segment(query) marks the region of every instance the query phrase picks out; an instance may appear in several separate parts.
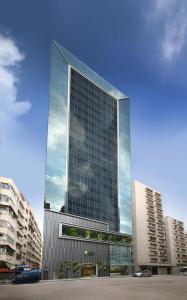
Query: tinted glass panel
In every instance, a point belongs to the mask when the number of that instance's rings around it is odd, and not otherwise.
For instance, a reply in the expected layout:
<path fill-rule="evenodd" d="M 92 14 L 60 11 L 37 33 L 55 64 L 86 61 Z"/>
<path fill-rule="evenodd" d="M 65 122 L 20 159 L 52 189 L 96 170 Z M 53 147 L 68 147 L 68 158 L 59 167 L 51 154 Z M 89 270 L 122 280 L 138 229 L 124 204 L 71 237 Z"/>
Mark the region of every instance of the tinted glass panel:
<path fill-rule="evenodd" d="M 68 87 L 68 65 L 58 49 L 52 44 L 51 61 L 50 83 L 49 106 L 48 131 L 47 153 L 46 174 L 45 197 L 46 201 L 50 203 L 50 209 L 55 211 L 59 211 L 64 204 L 65 198 L 65 184 L 66 162 L 66 141 L 67 137 L 66 133 L 67 117 L 67 109 Z"/>
<path fill-rule="evenodd" d="M 117 161 L 117 101 L 81 75 L 72 69 L 71 74 L 70 109 L 69 152 L 69 166 L 68 193 L 67 212 L 88 218 L 101 220 L 109 223 L 110 230 L 115 231 L 119 231 L 118 210 L 117 175 L 118 170 Z"/>
<path fill-rule="evenodd" d="M 119 190 L 119 195 L 120 217 L 120 232 L 128 234 L 132 234 L 132 228 L 131 195 L 131 177 L 130 144 L 130 123 L 129 104 L 129 100 L 120 100 L 119 103 L 119 180 L 118 184 Z"/>

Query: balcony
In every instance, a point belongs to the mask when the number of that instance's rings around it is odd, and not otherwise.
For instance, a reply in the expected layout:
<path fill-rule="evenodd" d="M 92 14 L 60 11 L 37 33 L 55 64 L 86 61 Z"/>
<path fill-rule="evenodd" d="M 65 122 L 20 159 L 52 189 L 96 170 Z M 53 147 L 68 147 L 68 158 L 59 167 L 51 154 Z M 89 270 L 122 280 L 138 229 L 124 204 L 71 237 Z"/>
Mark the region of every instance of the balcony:
<path fill-rule="evenodd" d="M 154 248 L 153 250 L 150 250 L 149 255 L 150 256 L 154 256 L 154 257 L 158 255 L 158 250 L 157 252 Z"/>
<path fill-rule="evenodd" d="M 166 243 L 164 239 L 163 241 L 158 240 L 157 243 L 158 241 L 159 247 L 161 245 L 165 247 L 166 247 Z"/>
<path fill-rule="evenodd" d="M 157 234 L 157 237 L 163 240 L 164 238 L 165 240 L 165 234 L 164 233 L 162 234 Z"/>
<path fill-rule="evenodd" d="M 163 231 L 165 231 L 165 229 L 164 225 L 157 225 L 157 229 Z"/>
<path fill-rule="evenodd" d="M 18 226 L 22 227 L 22 230 L 25 226 L 25 224 L 24 219 L 23 219 L 19 217 L 18 218 L 17 220 Z"/>
<path fill-rule="evenodd" d="M 157 218 L 163 219 L 163 214 L 157 211 Z"/>
<path fill-rule="evenodd" d="M 158 240 L 158 241 L 165 242 L 165 239 L 163 237 L 159 237 Z"/>
<path fill-rule="evenodd" d="M 5 252 L 6 253 L 0 253 L 0 260 L 5 261 L 11 264 L 14 264 L 15 263 L 14 254 L 13 256 Z"/>
<path fill-rule="evenodd" d="M 163 225 L 164 227 L 164 225 L 163 221 L 159 220 L 157 220 L 157 225 L 162 226 Z"/>
<path fill-rule="evenodd" d="M 18 215 L 21 216 L 19 217 L 23 219 L 24 217 L 25 212 L 19 205 L 18 210 Z"/>
<path fill-rule="evenodd" d="M 161 253 L 160 251 L 159 257 L 167 257 L 167 253 L 165 252 L 166 253 Z"/>
<path fill-rule="evenodd" d="M 156 258 L 150 258 L 150 263 L 157 263 L 158 259 Z"/>
<path fill-rule="evenodd" d="M 167 262 L 168 264 L 167 259 L 160 259 L 160 263 L 167 264 Z"/>
<path fill-rule="evenodd" d="M 153 195 L 153 190 L 152 190 L 148 188 L 146 188 L 145 191 L 147 195 Z"/>
<path fill-rule="evenodd" d="M 29 224 L 28 228 L 31 233 L 34 233 L 35 229 L 34 225 L 32 224 L 34 223 L 29 222 Z"/>
<path fill-rule="evenodd" d="M 147 208 L 147 213 L 154 217 L 155 217 L 155 215 L 154 210 L 153 210 L 149 208 Z"/>
<path fill-rule="evenodd" d="M 149 240 L 150 244 L 154 244 L 157 245 L 157 241 L 156 237 L 151 237 L 149 236 L 148 242 Z"/>
<path fill-rule="evenodd" d="M 156 249 L 156 246 L 153 246 L 151 245 L 147 247 L 151 250 L 149 251 L 154 250 Z"/>

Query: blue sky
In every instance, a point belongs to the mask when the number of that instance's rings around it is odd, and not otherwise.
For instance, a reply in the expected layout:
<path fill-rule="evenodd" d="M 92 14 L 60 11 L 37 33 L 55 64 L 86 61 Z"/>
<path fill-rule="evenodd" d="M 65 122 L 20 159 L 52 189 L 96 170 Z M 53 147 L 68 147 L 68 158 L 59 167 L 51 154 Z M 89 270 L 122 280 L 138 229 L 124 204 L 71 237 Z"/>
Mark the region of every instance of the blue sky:
<path fill-rule="evenodd" d="M 147 1 L 117 0 L 52 0 L 29 1 L 21 0 L 14 1 L 8 0 L 1 0 L 0 21 L 0 175 L 13 178 L 32 206 L 41 226 L 42 219 L 47 127 L 50 51 L 51 40 L 55 39 L 75 55 L 131 98 L 131 134 L 132 156 L 132 177 L 163 192 L 163 201 L 165 214 L 170 215 L 187 223 L 187 191 L 186 187 L 187 179 L 187 78 L 186 74 L 187 66 L 187 2 L 183 0 L 153 0 Z"/>

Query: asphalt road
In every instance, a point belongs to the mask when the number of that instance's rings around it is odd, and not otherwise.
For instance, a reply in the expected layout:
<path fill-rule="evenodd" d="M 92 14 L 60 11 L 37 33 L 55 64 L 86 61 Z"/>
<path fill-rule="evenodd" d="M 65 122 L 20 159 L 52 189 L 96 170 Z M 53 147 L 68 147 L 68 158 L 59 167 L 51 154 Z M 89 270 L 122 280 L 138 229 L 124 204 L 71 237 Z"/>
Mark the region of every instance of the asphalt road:
<path fill-rule="evenodd" d="M 154 276 L 150 278 L 134 278 L 130 277 L 110 278 L 100 278 L 76 280 L 51 281 L 47 281 L 34 284 L 14 285 L 0 285 L 0 300 L 44 300 L 105 300 L 150 300 L 187 300 L 187 276 L 169 276 Z"/>

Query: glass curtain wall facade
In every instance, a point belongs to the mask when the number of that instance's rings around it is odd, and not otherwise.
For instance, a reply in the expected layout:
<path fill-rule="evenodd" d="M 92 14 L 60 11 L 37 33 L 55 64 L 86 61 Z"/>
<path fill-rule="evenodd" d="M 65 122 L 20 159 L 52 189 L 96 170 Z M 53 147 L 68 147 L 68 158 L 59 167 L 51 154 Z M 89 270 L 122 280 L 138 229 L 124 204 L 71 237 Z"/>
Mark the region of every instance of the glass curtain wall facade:
<path fill-rule="evenodd" d="M 71 69 L 70 108 L 69 148 L 68 184 L 66 211 L 69 213 L 92 219 L 100 220 L 109 223 L 111 231 L 119 231 L 118 203 L 117 186 L 117 101 L 73 69 Z"/>
<path fill-rule="evenodd" d="M 131 235 L 131 191 L 130 168 L 129 98 L 107 82 L 57 43 L 53 42 L 52 46 L 51 67 L 51 74 L 49 108 L 48 135 L 45 194 L 45 200 L 49 205 L 51 211 L 61 211 L 83 217 L 108 222 L 110 231 L 120 231 Z"/>

